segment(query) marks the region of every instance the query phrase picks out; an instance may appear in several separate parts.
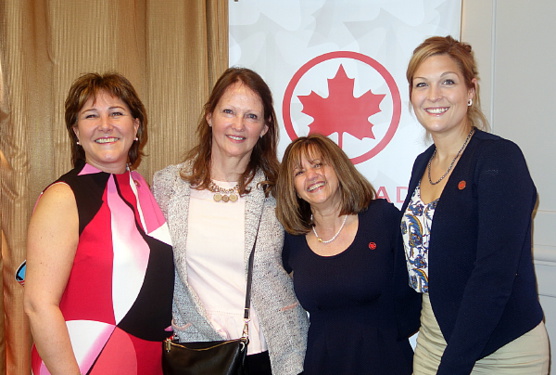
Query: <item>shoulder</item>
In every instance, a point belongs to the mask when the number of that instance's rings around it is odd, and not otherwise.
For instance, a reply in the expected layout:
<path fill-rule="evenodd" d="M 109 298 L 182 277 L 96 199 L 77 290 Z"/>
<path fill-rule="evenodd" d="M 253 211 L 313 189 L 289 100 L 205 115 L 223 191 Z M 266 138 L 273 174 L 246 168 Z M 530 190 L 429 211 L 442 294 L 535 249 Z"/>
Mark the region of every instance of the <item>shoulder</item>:
<path fill-rule="evenodd" d="M 512 141 L 493 134 L 488 133 L 478 130 L 476 136 L 475 136 L 480 156 L 485 157 L 506 157 L 510 156 L 522 158 L 523 154 L 518 145 Z"/>
<path fill-rule="evenodd" d="M 475 165 L 475 170 L 476 176 L 485 176 L 507 174 L 511 175 L 518 174 L 529 174 L 524 155 L 518 145 L 514 142 L 496 135 L 491 134 L 481 131 L 477 131 L 474 144 L 472 145 L 473 149 L 469 161 Z"/>
<path fill-rule="evenodd" d="M 83 176 L 88 176 L 92 174 L 99 174 L 95 172 L 99 170 L 90 171 L 86 169 L 87 164 L 80 160 L 77 165 L 77 166 L 73 168 L 64 174 L 60 176 L 57 180 L 51 183 L 45 190 L 45 191 L 55 184 L 59 183 L 63 183 L 72 188 L 76 185 L 82 183 L 81 180 L 83 180 Z"/>
<path fill-rule="evenodd" d="M 46 225 L 63 222 L 68 223 L 68 219 L 77 219 L 77 206 L 74 193 L 71 187 L 67 184 L 63 182 L 55 182 L 46 188 L 44 192 L 39 197 L 34 209 L 31 222 L 34 223 L 42 223 Z M 51 219 L 56 218 L 56 220 Z"/>
<path fill-rule="evenodd" d="M 536 200 L 536 188 L 529 171 L 524 155 L 518 145 L 511 141 L 498 136 L 482 132 L 478 132 L 477 137 L 472 156 L 468 158 L 468 162 L 473 172 L 473 177 L 476 187 L 480 193 L 487 196 L 496 195 L 497 202 L 503 197 L 514 201 L 520 199 L 529 202 L 529 199 L 532 195 Z"/>
<path fill-rule="evenodd" d="M 85 165 L 84 163 L 80 163 L 77 167 L 72 169 L 61 176 L 55 181 L 48 185 L 43 191 L 39 197 L 37 204 L 42 201 L 58 201 L 62 204 L 70 201 L 74 203 L 75 201 L 75 194 L 74 189 L 78 188 L 83 185 L 83 183 L 79 184 L 80 176 L 79 174 Z"/>
<path fill-rule="evenodd" d="M 400 220 L 401 220 L 401 214 L 398 208 L 393 204 L 384 199 L 374 199 L 367 208 L 358 215 L 363 225 L 368 226 L 368 225 L 386 230 L 386 228 L 397 228 Z M 386 231 L 390 234 L 390 230 Z"/>
<path fill-rule="evenodd" d="M 288 233 L 284 231 L 284 243 L 282 255 L 283 255 L 283 259 L 285 264 L 289 264 L 288 262 L 296 257 L 300 255 L 299 251 L 303 246 L 304 242 L 306 244 L 305 240 L 306 234 L 299 235 L 295 235 Z"/>
<path fill-rule="evenodd" d="M 171 190 L 174 185 L 178 182 L 184 182 L 180 174 L 182 170 L 186 170 L 189 168 L 189 164 L 181 163 L 174 165 L 170 165 L 161 170 L 154 173 L 153 178 L 153 190 Z"/>
<path fill-rule="evenodd" d="M 369 214 L 374 215 L 378 214 L 390 216 L 394 216 L 396 217 L 400 215 L 400 211 L 394 204 L 389 202 L 385 199 L 380 198 L 378 199 L 374 199 L 367 208 L 366 212 Z"/>
<path fill-rule="evenodd" d="M 170 165 L 154 173 L 154 175 L 153 179 L 158 180 L 169 180 L 177 178 L 181 178 L 180 173 L 183 169 L 187 169 L 188 165 L 184 163 L 179 163 L 181 164 Z"/>
<path fill-rule="evenodd" d="M 60 180 L 53 183 L 46 188 L 39 198 L 40 198 L 40 202 L 47 200 L 47 201 L 63 203 L 68 201 L 69 198 L 73 198 L 74 194 L 72 188 L 65 182 Z"/>
<path fill-rule="evenodd" d="M 189 195 L 189 183 L 181 178 L 180 171 L 186 167 L 185 163 L 180 163 L 182 164 L 170 165 L 163 169 L 156 172 L 153 177 L 153 182 L 152 191 L 155 198 L 162 210 L 165 212 L 170 201 L 177 196 Z"/>

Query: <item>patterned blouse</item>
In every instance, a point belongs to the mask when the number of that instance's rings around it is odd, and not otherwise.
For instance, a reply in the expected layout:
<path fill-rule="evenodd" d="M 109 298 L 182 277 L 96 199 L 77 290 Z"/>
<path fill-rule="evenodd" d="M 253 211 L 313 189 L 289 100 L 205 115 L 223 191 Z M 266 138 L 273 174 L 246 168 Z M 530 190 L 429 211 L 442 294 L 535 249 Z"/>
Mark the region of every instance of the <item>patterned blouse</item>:
<path fill-rule="evenodd" d="M 428 293 L 428 251 L 431 229 L 434 214 L 439 198 L 427 204 L 422 201 L 420 194 L 420 185 L 418 185 L 413 193 L 411 200 L 401 220 L 401 227 L 407 263 L 407 267 L 409 275 L 409 285 L 418 292 L 423 293 Z"/>

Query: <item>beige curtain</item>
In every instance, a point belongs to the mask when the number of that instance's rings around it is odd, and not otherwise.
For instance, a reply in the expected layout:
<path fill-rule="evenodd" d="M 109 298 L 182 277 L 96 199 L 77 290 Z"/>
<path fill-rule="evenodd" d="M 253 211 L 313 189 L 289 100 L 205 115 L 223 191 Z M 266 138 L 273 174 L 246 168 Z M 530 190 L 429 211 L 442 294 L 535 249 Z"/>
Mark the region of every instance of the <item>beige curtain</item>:
<path fill-rule="evenodd" d="M 29 357 L 31 340 L 22 305 L 23 287 L 16 282 L 14 276 L 16 269 L 25 258 L 25 244 L 27 224 L 36 198 L 44 187 L 71 167 L 68 140 L 63 119 L 63 103 L 71 82 L 82 73 L 91 72 L 117 71 L 125 75 L 135 85 L 149 112 L 149 140 L 146 150 L 147 156 L 138 169 L 150 183 L 154 171 L 181 160 L 183 153 L 194 143 L 194 132 L 201 108 L 212 85 L 228 64 L 228 0 L 0 0 L 0 225 L 2 240 L 0 263 L 3 277 L 0 284 L 5 299 L 0 299 L 0 349 L 0 374 L 30 374 Z"/>

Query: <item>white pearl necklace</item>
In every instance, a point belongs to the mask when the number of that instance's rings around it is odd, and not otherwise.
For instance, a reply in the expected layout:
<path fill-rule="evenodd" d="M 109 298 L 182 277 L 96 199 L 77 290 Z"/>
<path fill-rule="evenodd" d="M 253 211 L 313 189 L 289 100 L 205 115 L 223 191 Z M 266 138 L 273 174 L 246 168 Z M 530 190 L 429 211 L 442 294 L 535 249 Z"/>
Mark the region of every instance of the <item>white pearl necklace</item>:
<path fill-rule="evenodd" d="M 314 224 L 312 228 L 314 234 L 318 241 L 324 244 L 327 244 L 332 242 L 337 238 L 344 227 L 347 221 L 348 215 L 345 215 L 343 222 L 339 229 L 336 233 L 332 238 L 328 240 L 324 240 L 321 238 L 319 236 L 316 231 L 315 226 Z"/>

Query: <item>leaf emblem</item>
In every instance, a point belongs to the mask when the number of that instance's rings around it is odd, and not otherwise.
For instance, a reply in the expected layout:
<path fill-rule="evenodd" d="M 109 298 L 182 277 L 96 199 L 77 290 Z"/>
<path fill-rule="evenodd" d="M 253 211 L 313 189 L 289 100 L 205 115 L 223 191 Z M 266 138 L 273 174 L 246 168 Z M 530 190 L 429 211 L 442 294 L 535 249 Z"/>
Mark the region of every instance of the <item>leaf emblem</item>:
<path fill-rule="evenodd" d="M 325 99 L 313 91 L 308 95 L 298 97 L 303 106 L 303 112 L 314 119 L 309 125 L 310 129 L 309 134 L 318 133 L 328 136 L 336 132 L 338 133 L 338 143 L 341 148 L 343 133 L 348 133 L 361 140 L 366 137 L 376 139 L 372 130 L 374 125 L 369 121 L 369 117 L 381 111 L 379 106 L 386 94 L 374 94 L 369 90 L 356 99 L 353 93 L 355 79 L 348 77 L 343 66 L 340 65 L 334 78 L 328 80 L 329 96 Z"/>

